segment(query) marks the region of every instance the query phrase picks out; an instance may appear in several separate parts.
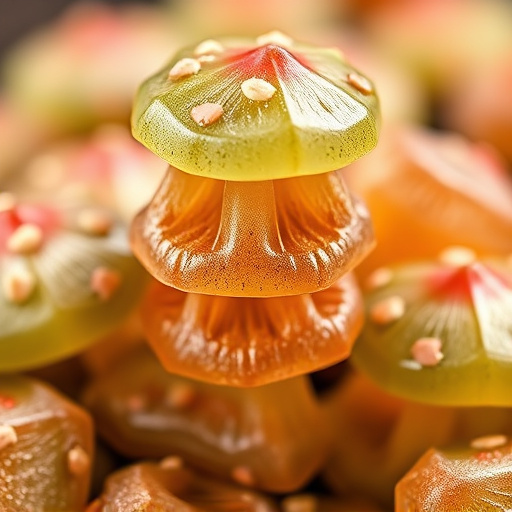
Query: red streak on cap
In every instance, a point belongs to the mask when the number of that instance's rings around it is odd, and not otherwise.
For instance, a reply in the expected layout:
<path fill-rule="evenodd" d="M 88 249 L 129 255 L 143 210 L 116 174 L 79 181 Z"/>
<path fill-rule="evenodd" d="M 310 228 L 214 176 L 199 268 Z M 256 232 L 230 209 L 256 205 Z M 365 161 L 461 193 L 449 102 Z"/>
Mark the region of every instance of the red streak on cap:
<path fill-rule="evenodd" d="M 470 303 L 474 302 L 476 294 L 480 296 L 492 298 L 498 297 L 505 291 L 512 291 L 512 282 L 505 276 L 484 264 L 476 262 L 459 268 L 445 268 L 439 269 L 427 277 L 427 284 L 433 296 L 446 300 L 461 301 Z"/>
<path fill-rule="evenodd" d="M 300 54 L 293 52 L 273 44 L 267 45 L 248 50 L 235 50 L 226 57 L 226 60 L 229 65 L 227 69 L 227 74 L 239 73 L 242 79 L 246 79 L 254 77 L 264 79 L 270 82 L 276 82 L 278 77 L 284 79 L 290 79 L 297 76 L 300 66 L 312 69 L 305 57 Z"/>

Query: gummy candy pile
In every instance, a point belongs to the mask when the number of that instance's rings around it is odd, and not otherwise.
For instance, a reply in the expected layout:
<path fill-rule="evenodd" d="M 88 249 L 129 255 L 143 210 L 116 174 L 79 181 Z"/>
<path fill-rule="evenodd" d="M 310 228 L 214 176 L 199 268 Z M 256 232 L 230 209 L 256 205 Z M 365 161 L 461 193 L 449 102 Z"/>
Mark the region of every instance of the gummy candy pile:
<path fill-rule="evenodd" d="M 316 46 L 276 30 L 253 36 L 205 36 L 164 58 L 180 37 L 169 38 L 170 6 L 115 9 L 93 4 L 77 5 L 55 25 L 16 47 L 5 65 L 5 92 L 0 100 L 0 510 L 7 512 L 160 512 L 175 511 L 314 512 L 512 511 L 512 306 L 512 180 L 508 169 L 512 136 L 511 74 L 502 73 L 512 54 L 512 7 L 498 1 L 408 3 L 389 2 L 346 2 L 345 11 L 333 1 L 282 7 L 313 28 L 312 13 L 322 9 L 360 32 L 346 39 L 347 54 L 332 44 L 342 37 L 312 30 L 310 36 L 330 43 Z M 455 29 L 439 24 L 436 42 L 423 24 L 445 18 L 474 33 L 485 32 L 486 15 L 492 20 L 493 42 L 485 52 L 448 43 Z M 183 27 L 187 18 L 212 25 L 217 12 L 199 0 L 180 6 Z M 377 55 L 409 70 L 411 53 L 418 70 L 407 75 L 379 72 Z M 481 82 L 466 80 L 476 65 L 493 85 L 483 97 L 471 90 Z M 215 0 L 236 21 L 239 8 L 251 15 L 249 4 Z M 249 18 L 258 30 L 269 7 L 262 1 Z M 428 120 L 421 99 L 439 109 Z M 365 60 L 371 72 L 359 71 Z M 381 53 L 370 52 L 371 40 Z"/>

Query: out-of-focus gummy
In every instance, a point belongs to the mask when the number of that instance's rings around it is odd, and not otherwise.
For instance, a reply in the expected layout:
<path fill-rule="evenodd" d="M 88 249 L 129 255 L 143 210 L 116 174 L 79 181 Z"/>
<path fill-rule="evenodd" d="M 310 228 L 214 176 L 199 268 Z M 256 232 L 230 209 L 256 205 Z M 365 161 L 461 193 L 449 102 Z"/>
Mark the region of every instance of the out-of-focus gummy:
<path fill-rule="evenodd" d="M 512 268 L 502 260 L 461 262 L 447 260 L 436 263 L 429 263 L 390 268 L 389 282 L 370 291 L 365 298 L 369 319 L 354 347 L 352 361 L 384 389 L 410 399 L 441 405 L 470 406 L 483 405 L 511 406 L 512 400 L 508 390 L 512 382 L 510 346 L 512 295 Z M 403 309 L 394 318 L 386 309 L 391 299 L 401 301 Z M 417 340 L 427 340 L 423 351 L 418 354 L 416 344 Z M 435 358 L 425 358 L 425 353 Z"/>
<path fill-rule="evenodd" d="M 303 377 L 256 388 L 242 389 L 206 384 L 168 374 L 148 349 L 135 351 L 132 356 L 118 363 L 118 367 L 109 374 L 99 377 L 87 390 L 85 400 L 95 419 L 101 434 L 113 447 L 125 456 L 142 458 L 179 455 L 192 465 L 224 478 L 236 480 L 241 467 L 254 488 L 277 492 L 290 492 L 298 489 L 307 482 L 325 461 L 330 439 L 328 429 L 308 381 Z"/>
<path fill-rule="evenodd" d="M 246 488 L 238 487 L 200 475 L 180 466 L 180 460 L 175 458 L 171 460 L 164 459 L 160 464 L 142 463 L 123 469 L 107 478 L 103 494 L 88 508 L 87 512 L 206 512 L 230 512 L 234 510 L 242 512 L 277 512 L 277 507 L 267 498 Z"/>
<path fill-rule="evenodd" d="M 408 128 L 392 132 L 382 139 L 377 150 L 359 163 L 347 169 L 350 187 L 365 200 L 372 217 L 377 243 L 376 248 L 357 270 L 363 275 L 380 266 L 420 259 L 433 258 L 448 245 L 464 245 L 483 255 L 512 253 L 512 183 L 506 169 L 492 150 L 484 145 L 472 143 L 453 133 L 440 134 L 417 128 Z"/>
<path fill-rule="evenodd" d="M 88 497 L 93 446 L 92 421 L 87 413 L 47 386 L 29 378 L 18 376 L 2 376 L 0 380 L 0 510 L 7 512 L 33 511 L 38 512 L 82 512 Z"/>
<path fill-rule="evenodd" d="M 146 280 L 146 273 L 131 254 L 126 238 L 126 229 L 105 209 L 81 207 L 62 208 L 57 205 L 14 204 L 0 212 L 0 275 L 1 279 L 0 308 L 0 371 L 16 371 L 29 369 L 53 362 L 76 353 L 114 329 L 131 311 L 142 293 Z M 13 247 L 13 238 L 17 235 L 19 247 Z M 28 229 L 21 238 L 20 228 Z M 7 201 L 5 194 L 1 199 Z"/>

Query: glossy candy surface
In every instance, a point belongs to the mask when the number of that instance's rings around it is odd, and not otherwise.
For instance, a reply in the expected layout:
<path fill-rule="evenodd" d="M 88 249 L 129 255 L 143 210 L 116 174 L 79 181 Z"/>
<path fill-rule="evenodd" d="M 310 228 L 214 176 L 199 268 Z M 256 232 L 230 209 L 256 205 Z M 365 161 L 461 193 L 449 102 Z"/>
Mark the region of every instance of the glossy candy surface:
<path fill-rule="evenodd" d="M 5 512 L 81 512 L 88 497 L 93 442 L 92 421 L 87 413 L 50 388 L 34 380 L 18 376 L 1 376 L 0 381 L 0 509 Z"/>
<path fill-rule="evenodd" d="M 292 295 L 315 292 L 328 287 L 357 264 L 374 245 L 371 223 L 366 209 L 360 201 L 351 197 L 339 173 L 334 173 L 290 179 L 248 183 L 213 180 L 189 175 L 171 167 L 167 175 L 149 206 L 136 217 L 132 226 L 131 239 L 134 252 L 151 274 L 164 283 L 187 292 L 244 297 L 263 297 Z"/>
<path fill-rule="evenodd" d="M 281 34 L 269 34 L 257 39 L 231 39 L 209 40 L 181 51 L 159 72 L 143 84 L 135 101 L 132 122 L 134 136 L 168 162 L 186 172 L 210 178 L 239 181 L 269 180 L 328 172 L 346 165 L 370 151 L 376 145 L 378 133 L 378 102 L 372 83 L 348 64 L 337 49 L 326 49 L 295 42 Z"/>
<path fill-rule="evenodd" d="M 363 324 L 363 306 L 360 292 L 353 276 L 349 274 L 327 289 L 313 294 L 271 298 L 237 298 L 187 294 L 158 283 L 151 288 L 142 305 L 143 328 L 153 349 L 166 369 L 170 372 L 213 383 L 234 386 L 256 386 L 288 378 L 322 368 L 346 358 Z"/>
<path fill-rule="evenodd" d="M 512 382 L 511 363 L 512 347 L 511 342 L 512 270 L 504 261 L 470 261 L 472 253 L 461 249 L 453 249 L 444 253 L 440 263 L 421 264 L 390 268 L 387 282 L 377 286 L 365 296 L 369 319 L 354 347 L 353 362 L 386 390 L 414 400 L 446 405 L 493 405 L 506 406 L 512 404 L 509 388 Z"/>
<path fill-rule="evenodd" d="M 177 457 L 162 460 L 161 465 L 146 463 L 138 464 L 124 469 L 113 474 L 107 479 L 104 491 L 100 498 L 88 508 L 86 512 L 197 512 L 201 511 L 214 512 L 276 512 L 277 508 L 270 500 L 254 492 L 200 475 L 180 466 L 180 461 Z"/>
<path fill-rule="evenodd" d="M 331 489 L 339 495 L 367 496 L 389 507 L 392 503 L 395 485 L 425 451 L 431 447 L 457 443 L 468 443 L 474 438 L 493 434 L 497 432 L 512 432 L 512 408 L 461 408 L 436 406 L 409 401 L 390 395 L 379 388 L 358 372 L 354 372 L 323 399 L 328 421 L 335 435 L 331 455 L 323 473 L 323 477 Z"/>
<path fill-rule="evenodd" d="M 299 488 L 310 479 L 326 459 L 330 436 L 318 405 L 306 378 L 298 378 L 258 388 L 240 389 L 206 384 L 168 374 L 147 349 L 135 351 L 130 357 L 119 362 L 116 369 L 93 382 L 85 394 L 85 402 L 95 418 L 101 435 L 117 450 L 125 456 L 142 458 L 181 455 L 187 462 L 210 473 L 259 489 L 276 492 L 289 492 Z"/>
<path fill-rule="evenodd" d="M 131 254 L 127 242 L 125 229 L 104 209 L 82 207 L 60 208 L 56 205 L 36 205 L 17 203 L 15 196 L 5 193 L 0 196 L 3 209 L 0 213 L 0 372 L 23 370 L 50 363 L 76 353 L 115 328 L 134 307 L 143 290 L 147 275 Z"/>
<path fill-rule="evenodd" d="M 453 133 L 436 133 L 421 129 L 408 129 L 388 133 L 374 153 L 347 171 L 350 185 L 365 201 L 371 214 L 377 241 L 376 249 L 361 266 L 363 274 L 379 266 L 420 259 L 433 258 L 448 245 L 466 245 L 482 255 L 512 253 L 512 183 L 504 166 L 490 149 L 483 145 L 472 143 Z"/>
<path fill-rule="evenodd" d="M 512 506 L 512 444 L 505 435 L 498 435 L 475 439 L 469 447 L 453 447 L 449 449 L 431 449 L 424 455 L 398 484 L 396 490 L 396 502 L 395 511 L 400 512 L 429 512 L 433 510 L 437 512 L 498 512 L 510 510 Z"/>

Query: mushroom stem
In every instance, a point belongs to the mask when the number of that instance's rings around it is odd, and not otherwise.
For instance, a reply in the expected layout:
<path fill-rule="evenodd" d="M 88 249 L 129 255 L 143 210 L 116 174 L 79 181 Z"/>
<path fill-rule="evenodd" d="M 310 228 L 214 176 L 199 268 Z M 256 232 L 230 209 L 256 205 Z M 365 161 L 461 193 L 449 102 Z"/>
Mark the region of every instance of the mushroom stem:
<path fill-rule="evenodd" d="M 223 247 L 231 247 L 234 252 L 243 251 L 248 257 L 252 255 L 275 253 L 283 253 L 284 249 L 279 234 L 273 181 L 251 182 L 234 182 L 226 181 L 223 198 L 221 223 L 217 238 L 214 243 L 213 250 L 218 250 Z"/>

